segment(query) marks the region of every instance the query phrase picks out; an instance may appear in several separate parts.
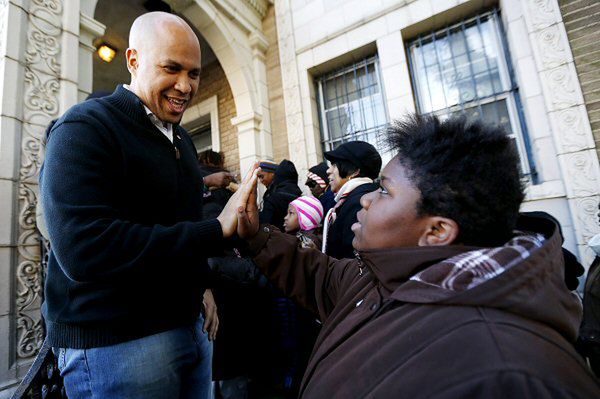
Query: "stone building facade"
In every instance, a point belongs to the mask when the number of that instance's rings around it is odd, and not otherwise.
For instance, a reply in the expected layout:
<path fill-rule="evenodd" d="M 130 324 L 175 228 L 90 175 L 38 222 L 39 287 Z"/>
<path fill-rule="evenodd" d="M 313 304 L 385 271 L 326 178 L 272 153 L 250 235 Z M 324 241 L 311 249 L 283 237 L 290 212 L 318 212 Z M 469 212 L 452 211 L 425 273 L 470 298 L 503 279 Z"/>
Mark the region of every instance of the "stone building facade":
<path fill-rule="evenodd" d="M 224 151 L 227 168 L 242 174 L 256 159 L 292 159 L 303 177 L 307 168 L 322 160 L 323 151 L 347 139 L 362 138 L 377 144 L 387 124 L 409 112 L 449 114 L 459 110 L 481 116 L 496 115 L 498 123 L 505 124 L 521 153 L 527 197 L 523 210 L 547 210 L 561 221 L 566 245 L 588 266 L 592 257 L 585 243 L 600 230 L 596 216 L 600 196 L 600 172 L 598 161 L 600 134 L 598 43 L 600 8 L 596 1 L 581 0 L 169 0 L 172 10 L 188 20 L 214 57 L 203 65 L 200 90 L 182 123 L 187 127 L 202 126 L 212 149 Z M 106 0 L 0 0 L 0 398 L 7 396 L 25 374 L 44 338 L 40 310 L 43 291 L 39 239 L 35 221 L 38 187 L 37 180 L 43 157 L 43 134 L 48 123 L 99 87 L 99 80 L 108 76 L 94 51 L 99 38 L 112 38 L 113 20 L 104 8 L 116 4 Z M 122 0 L 119 4 L 139 10 L 143 0 Z M 460 54 L 452 49 L 478 47 Z M 122 48 L 127 38 L 114 39 Z M 464 89 L 471 84 L 476 92 Z"/>

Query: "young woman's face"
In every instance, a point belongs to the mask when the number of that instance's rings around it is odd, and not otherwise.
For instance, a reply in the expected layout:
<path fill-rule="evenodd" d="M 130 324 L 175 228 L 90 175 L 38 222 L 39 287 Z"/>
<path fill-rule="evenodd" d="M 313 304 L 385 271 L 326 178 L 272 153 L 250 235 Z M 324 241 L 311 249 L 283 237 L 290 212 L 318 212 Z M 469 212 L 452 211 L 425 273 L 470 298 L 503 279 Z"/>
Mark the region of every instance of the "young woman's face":
<path fill-rule="evenodd" d="M 300 228 L 299 224 L 298 217 L 296 210 L 293 205 L 289 205 L 288 208 L 288 212 L 284 219 L 284 223 L 283 225 L 286 233 L 292 233 L 298 231 Z"/>
<path fill-rule="evenodd" d="M 327 171 L 331 189 L 336 194 L 341 188 L 350 178 L 349 176 L 342 178 L 340 175 L 337 165 L 331 164 Z"/>
<path fill-rule="evenodd" d="M 417 246 L 427 227 L 427 217 L 418 216 L 417 205 L 421 196 L 420 192 L 413 184 L 408 177 L 408 171 L 395 156 L 386 166 L 382 172 L 379 190 L 363 195 L 360 201 L 363 209 L 358 212 L 357 217 L 358 221 L 351 226 L 354 233 L 353 247 L 358 250 L 392 248 L 408 246 Z"/>

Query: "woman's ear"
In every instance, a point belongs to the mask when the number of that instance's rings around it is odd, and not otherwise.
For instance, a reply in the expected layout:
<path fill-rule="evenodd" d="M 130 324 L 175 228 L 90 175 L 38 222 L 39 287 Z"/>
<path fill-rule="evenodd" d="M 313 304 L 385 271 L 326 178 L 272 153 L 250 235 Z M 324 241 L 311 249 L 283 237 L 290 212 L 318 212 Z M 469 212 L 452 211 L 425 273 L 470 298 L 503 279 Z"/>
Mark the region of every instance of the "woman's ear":
<path fill-rule="evenodd" d="M 453 220 L 445 217 L 436 216 L 428 218 L 427 228 L 419 240 L 419 246 L 440 246 L 453 244 L 459 234 L 459 228 L 457 223 Z"/>
<path fill-rule="evenodd" d="M 349 180 L 356 177 L 360 175 L 360 169 L 357 169 L 357 170 L 351 173 L 348 177 Z"/>

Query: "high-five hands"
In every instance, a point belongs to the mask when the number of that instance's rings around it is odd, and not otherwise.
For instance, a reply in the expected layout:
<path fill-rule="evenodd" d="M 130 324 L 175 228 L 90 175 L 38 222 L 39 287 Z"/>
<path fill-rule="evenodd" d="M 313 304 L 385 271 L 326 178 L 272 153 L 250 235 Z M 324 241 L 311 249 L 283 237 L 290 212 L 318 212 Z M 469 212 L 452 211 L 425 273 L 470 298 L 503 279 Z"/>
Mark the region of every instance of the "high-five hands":
<path fill-rule="evenodd" d="M 260 170 L 257 163 L 255 163 L 242 182 L 237 190 L 229 200 L 217 219 L 221 225 L 224 238 L 232 236 L 236 231 L 241 238 L 248 239 L 254 236 L 258 230 L 258 217 L 257 194 L 256 190 L 257 186 L 257 174 Z"/>

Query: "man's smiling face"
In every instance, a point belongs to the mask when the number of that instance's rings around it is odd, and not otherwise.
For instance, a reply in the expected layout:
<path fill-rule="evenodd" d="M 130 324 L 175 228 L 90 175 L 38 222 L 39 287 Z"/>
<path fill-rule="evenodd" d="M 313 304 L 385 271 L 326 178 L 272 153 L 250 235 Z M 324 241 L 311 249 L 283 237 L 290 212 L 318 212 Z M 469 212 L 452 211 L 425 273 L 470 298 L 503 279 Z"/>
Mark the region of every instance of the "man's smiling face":
<path fill-rule="evenodd" d="M 198 89 L 200 69 L 200 48 L 197 39 L 193 33 L 175 23 L 168 21 L 160 28 L 161 32 L 150 42 L 148 38 L 136 48 L 128 48 L 128 66 L 132 75 L 132 89 L 149 109 L 162 121 L 172 123 L 179 123 L 185 111 Z"/>

